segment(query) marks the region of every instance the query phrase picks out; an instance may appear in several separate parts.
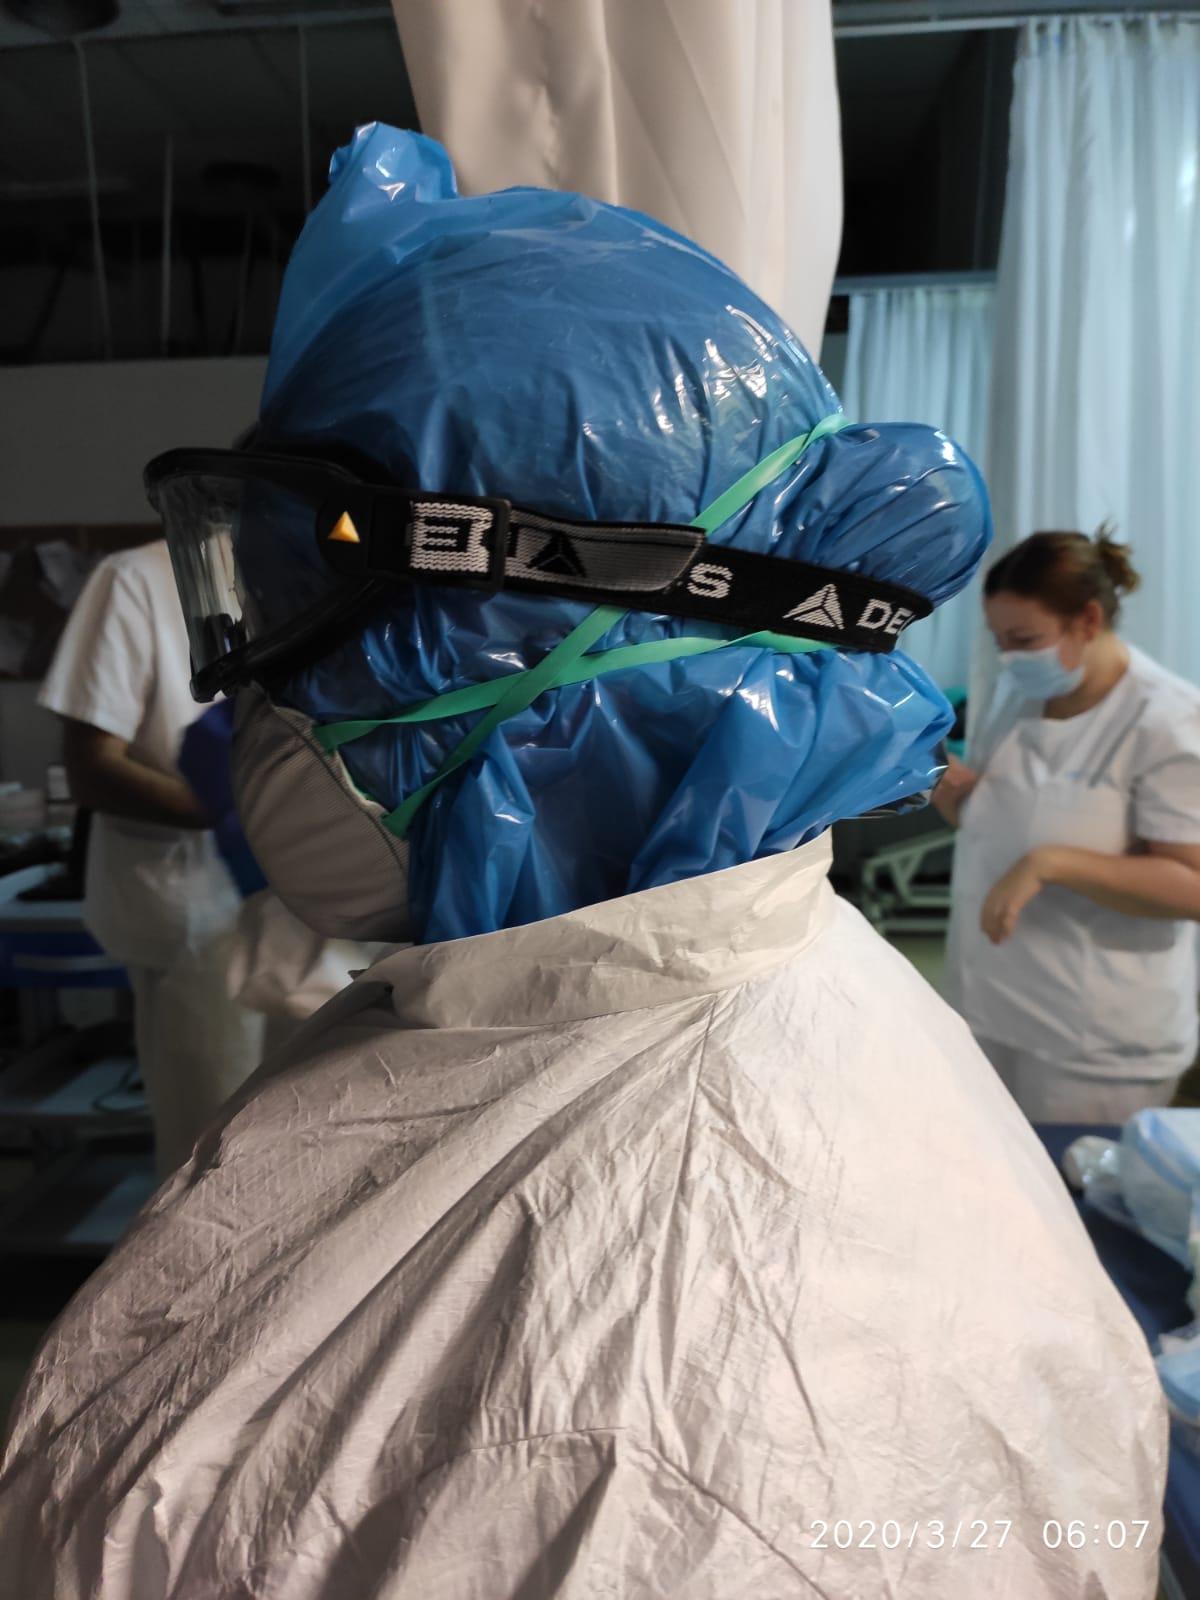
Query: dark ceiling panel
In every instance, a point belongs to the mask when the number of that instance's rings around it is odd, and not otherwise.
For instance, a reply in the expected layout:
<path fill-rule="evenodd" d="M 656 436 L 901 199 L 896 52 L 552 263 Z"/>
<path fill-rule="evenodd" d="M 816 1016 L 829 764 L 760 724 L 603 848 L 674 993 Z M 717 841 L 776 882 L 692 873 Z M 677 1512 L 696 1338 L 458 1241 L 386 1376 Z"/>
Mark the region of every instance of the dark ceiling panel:
<path fill-rule="evenodd" d="M 300 192 L 302 98 L 299 36 L 294 28 L 95 40 L 85 47 L 98 165 L 104 188 L 145 189 L 147 204 L 158 204 L 167 137 L 174 137 L 177 182 L 186 187 L 212 162 L 250 161 L 275 167 Z M 322 173 L 333 149 L 361 122 L 381 119 L 414 126 L 415 108 L 394 23 L 368 21 L 307 30 L 310 134 L 314 168 Z M 81 178 L 86 173 L 78 69 L 73 49 L 64 47 L 0 52 L 0 179 L 52 187 Z"/>
<path fill-rule="evenodd" d="M 176 110 L 177 121 L 196 133 L 227 125 L 249 133 L 275 127 L 289 114 L 298 115 L 298 89 L 294 89 L 276 72 L 254 33 L 238 33 L 130 41 L 123 47 L 170 98 Z"/>
<path fill-rule="evenodd" d="M 70 46 L 56 46 L 30 52 L 0 53 L 0 169 L 5 176 L 57 180 L 80 173 L 84 166 L 78 68 Z"/>
<path fill-rule="evenodd" d="M 930 33 L 924 34 L 840 39 L 836 51 L 839 92 L 842 110 L 843 158 L 848 184 L 869 173 L 879 176 L 898 170 L 906 163 L 968 47 L 970 36 L 960 33 Z"/>
<path fill-rule="evenodd" d="M 239 273 L 246 279 L 244 349 L 265 345 L 274 303 L 267 293 L 304 217 L 301 34 L 279 16 L 253 21 L 251 2 L 235 23 L 223 18 L 218 0 L 122 0 L 126 29 L 86 40 L 104 239 L 115 305 L 134 274 L 161 255 L 165 166 L 171 150 L 173 189 L 171 237 L 179 312 L 173 347 L 211 353 L 228 347 Z M 984 72 L 980 52 L 997 53 L 995 34 L 934 33 L 841 38 L 836 42 L 846 195 L 843 271 L 870 273 L 987 265 L 993 254 L 1002 189 L 1010 58 Z M 78 67 L 71 45 L 0 49 L 0 254 L 40 279 L 1 345 L 21 350 L 74 348 L 47 311 L 64 270 L 76 280 L 92 253 Z M 376 120 L 416 127 L 417 113 L 392 17 L 364 17 L 349 10 L 343 22 L 305 27 L 311 198 L 319 199 L 330 154 L 361 122 Z M 118 347 L 138 350 L 142 333 L 122 335 Z M 328 12 L 338 0 L 311 0 Z"/>
<path fill-rule="evenodd" d="M 309 36 L 310 102 L 314 124 L 349 130 L 367 121 L 387 121 L 402 127 L 416 126 L 416 111 L 397 32 L 391 21 L 364 24 L 353 29 L 314 29 Z"/>

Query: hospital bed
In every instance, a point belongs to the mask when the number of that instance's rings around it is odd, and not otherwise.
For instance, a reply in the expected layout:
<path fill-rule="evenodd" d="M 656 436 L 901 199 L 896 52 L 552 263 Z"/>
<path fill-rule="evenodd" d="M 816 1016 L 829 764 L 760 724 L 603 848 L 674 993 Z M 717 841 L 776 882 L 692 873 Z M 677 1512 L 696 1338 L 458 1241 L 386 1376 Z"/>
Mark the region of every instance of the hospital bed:
<path fill-rule="evenodd" d="M 883 936 L 916 934 L 944 935 L 948 927 L 955 834 L 930 805 L 912 811 L 857 818 L 836 825 L 833 830 L 834 856 L 832 878 L 835 888 L 860 909 Z M 944 751 L 962 760 L 964 756 L 967 705 L 965 691 L 954 687 L 945 693 L 956 713 L 956 721 L 945 743 Z"/>
<path fill-rule="evenodd" d="M 944 934 L 948 924 L 954 834 L 931 807 L 915 812 L 887 817 L 858 819 L 834 826 L 833 886 L 860 909 L 880 934 Z"/>

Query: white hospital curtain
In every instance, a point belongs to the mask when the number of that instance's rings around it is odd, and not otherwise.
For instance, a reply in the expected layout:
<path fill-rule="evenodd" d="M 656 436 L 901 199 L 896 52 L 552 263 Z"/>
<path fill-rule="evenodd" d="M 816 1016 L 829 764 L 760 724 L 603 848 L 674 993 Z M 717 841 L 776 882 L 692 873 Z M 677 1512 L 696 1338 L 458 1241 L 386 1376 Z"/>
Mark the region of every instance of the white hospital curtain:
<path fill-rule="evenodd" d="M 577 191 L 642 210 L 698 241 L 745 278 L 752 288 L 788 320 L 814 355 L 819 352 L 841 231 L 840 127 L 829 0 L 414 0 L 392 0 L 422 129 L 448 147 L 464 193 L 478 193 L 522 183 Z"/>
<path fill-rule="evenodd" d="M 995 292 L 990 284 L 891 287 L 851 293 L 843 403 L 849 416 L 863 422 L 920 421 L 935 426 L 957 440 L 985 474 Z M 906 633 L 904 647 L 943 688 L 967 687 L 974 636 L 978 626 L 978 582 Z"/>
<path fill-rule="evenodd" d="M 998 334 L 989 465 L 1001 547 L 1039 528 L 1091 530 L 1110 517 L 1131 546 L 1146 587 L 1128 604 L 1125 633 L 1168 667 L 1200 683 L 1200 196 L 1200 23 L 1183 19 L 1122 17 L 1037 21 L 1024 27 L 1016 70 L 1008 184 L 997 297 Z"/>

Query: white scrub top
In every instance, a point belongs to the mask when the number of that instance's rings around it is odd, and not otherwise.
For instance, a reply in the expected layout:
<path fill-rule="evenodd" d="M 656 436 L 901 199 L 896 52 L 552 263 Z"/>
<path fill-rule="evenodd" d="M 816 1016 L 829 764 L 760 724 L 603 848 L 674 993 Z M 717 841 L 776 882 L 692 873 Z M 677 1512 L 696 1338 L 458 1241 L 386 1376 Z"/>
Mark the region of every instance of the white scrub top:
<path fill-rule="evenodd" d="M 795 852 L 617 899 L 524 927 L 391 953 L 323 1010 L 249 1083 L 51 1331 L 25 1384 L 0 1472 L 0 1595 L 29 1600 L 354 1600 L 366 1596 L 451 1600 L 664 1596 L 679 1600 L 1066 1600 L 1154 1600 L 1166 1442 L 1164 1404 L 1147 1343 L 1098 1262 L 1064 1184 L 962 1023 L 829 887 L 825 839 Z M 1080 1549 L 1043 1531 L 1074 1516 L 1090 1529 Z M 1089 1532 L 1123 1526 L 1126 1548 Z"/>
<path fill-rule="evenodd" d="M 1169 1078 L 1189 1066 L 1197 1049 L 1197 946 L 1195 925 L 1187 922 L 1133 917 L 1107 909 L 1063 888 L 1046 888 L 1024 909 L 1013 937 L 997 948 L 983 934 L 979 920 L 988 891 L 1020 858 L 1038 846 L 1063 845 L 1122 855 L 1149 841 L 1200 845 L 1200 691 L 1133 649 L 1127 673 L 1099 705 L 1081 715 L 1060 721 L 1044 717 L 1041 704 L 1006 698 L 1002 690 L 971 756 L 982 779 L 964 806 L 957 842 L 946 994 L 978 1037 L 1036 1055 L 1070 1071 L 1119 1078 Z"/>
<path fill-rule="evenodd" d="M 166 543 L 162 540 L 105 558 L 92 573 L 70 617 L 38 700 L 45 708 L 128 741 L 132 756 L 163 773 L 174 774 L 183 732 L 201 713 L 189 690 L 191 667 L 185 628 Z M 163 968 L 181 948 L 201 941 L 236 918 L 240 900 L 211 833 L 127 820 L 97 813 L 89 837 L 85 917 L 91 931 L 109 954 L 124 963 Z"/>

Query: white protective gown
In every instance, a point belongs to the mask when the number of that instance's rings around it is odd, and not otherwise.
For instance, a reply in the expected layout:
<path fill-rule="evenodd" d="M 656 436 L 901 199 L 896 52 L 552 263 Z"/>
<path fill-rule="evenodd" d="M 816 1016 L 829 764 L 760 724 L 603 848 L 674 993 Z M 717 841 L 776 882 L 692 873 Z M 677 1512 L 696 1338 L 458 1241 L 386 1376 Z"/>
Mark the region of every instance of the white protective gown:
<path fill-rule="evenodd" d="M 1200 692 L 1133 648 L 1128 671 L 1094 709 L 1063 721 L 1045 718 L 1041 704 L 999 697 L 971 755 L 981 780 L 964 807 L 956 849 L 953 914 L 949 942 L 947 994 L 983 1043 L 1034 1121 L 1121 1121 L 1141 1105 L 1166 1104 L 1178 1077 L 1194 1059 L 1197 1046 L 1197 943 L 1194 923 L 1135 917 L 1104 908 L 1066 889 L 1047 888 L 1024 909 L 1014 934 L 1003 946 L 992 946 L 980 927 L 983 904 L 992 886 L 1028 852 L 1041 845 L 1070 845 L 1117 856 L 1147 842 L 1200 845 Z"/>
<path fill-rule="evenodd" d="M 491 935 L 393 953 L 324 1010 L 242 1095 L 58 1323 L 25 1386 L 0 1478 L 0 1593 L 8 1600 L 535 1600 L 646 1596 L 725 1600 L 1153 1600 L 1166 1439 L 1158 1382 L 1144 1340 L 1096 1260 L 1062 1181 L 957 1018 L 828 886 L 829 845 L 805 849 Z M 1083 1548 L 1048 1548 L 1045 1523 L 1086 1520 Z M 1124 1550 L 1091 1536 L 1112 1521 L 1130 1530 Z"/>
<path fill-rule="evenodd" d="M 94 817 L 89 838 L 84 913 L 87 926 L 106 952 L 127 968 L 134 995 L 137 1057 L 153 1115 L 159 1172 L 165 1176 L 186 1159 L 199 1132 L 262 1059 L 262 1019 L 229 998 L 228 947 L 242 903 L 211 832 L 122 819 L 101 813 Z M 107 557 L 96 567 L 75 606 L 40 694 L 42 706 L 127 741 L 133 758 L 162 774 L 178 775 L 177 761 L 184 732 L 202 711 L 191 697 L 188 642 L 166 542 L 161 540 Z"/>

